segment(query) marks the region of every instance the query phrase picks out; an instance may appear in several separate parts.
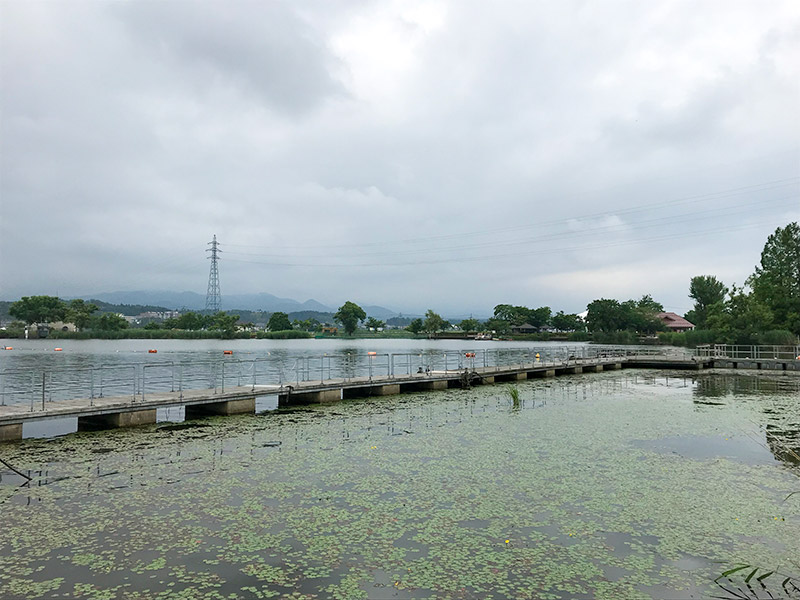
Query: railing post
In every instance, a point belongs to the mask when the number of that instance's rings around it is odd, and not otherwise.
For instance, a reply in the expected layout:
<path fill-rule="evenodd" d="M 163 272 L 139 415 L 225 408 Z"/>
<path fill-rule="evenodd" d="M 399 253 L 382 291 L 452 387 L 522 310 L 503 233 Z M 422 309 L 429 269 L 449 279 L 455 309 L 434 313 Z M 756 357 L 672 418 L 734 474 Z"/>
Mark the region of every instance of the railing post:
<path fill-rule="evenodd" d="M 224 393 L 225 389 L 224 387 L 225 385 L 225 361 L 223 360 L 221 364 L 221 393 Z"/>
<path fill-rule="evenodd" d="M 42 399 L 42 409 L 44 412 L 45 408 L 45 404 L 46 382 L 46 371 L 42 371 L 41 397 Z"/>

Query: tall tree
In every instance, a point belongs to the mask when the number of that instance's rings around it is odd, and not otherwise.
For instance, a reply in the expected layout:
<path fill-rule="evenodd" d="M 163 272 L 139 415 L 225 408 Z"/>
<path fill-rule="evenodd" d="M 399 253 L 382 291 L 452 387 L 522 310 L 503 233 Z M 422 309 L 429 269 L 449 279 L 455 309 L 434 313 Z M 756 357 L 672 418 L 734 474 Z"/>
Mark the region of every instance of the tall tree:
<path fill-rule="evenodd" d="M 374 329 L 380 329 L 385 327 L 386 323 L 374 317 L 369 317 L 365 324 L 367 328 Z"/>
<path fill-rule="evenodd" d="M 20 319 L 29 325 L 36 323 L 45 323 L 63 320 L 67 312 L 67 305 L 57 297 L 43 295 L 39 296 L 22 297 L 19 301 L 14 302 L 9 308 L 9 314 Z"/>
<path fill-rule="evenodd" d="M 415 335 L 416 335 L 423 331 L 423 321 L 419 318 L 414 318 L 409 324 L 406 329 Z"/>
<path fill-rule="evenodd" d="M 779 228 L 768 238 L 761 255 L 760 265 L 756 266 L 755 272 L 748 281 L 758 301 L 764 304 L 770 309 L 776 326 L 786 328 L 796 334 L 800 334 L 800 225 L 795 221 L 785 227 Z"/>
<path fill-rule="evenodd" d="M 129 328 L 128 322 L 121 316 L 115 313 L 103 313 L 91 318 L 91 328 L 96 330 L 109 331 L 115 331 Z"/>
<path fill-rule="evenodd" d="M 736 344 L 749 344 L 758 343 L 758 335 L 773 328 L 773 316 L 769 308 L 757 298 L 753 292 L 749 294 L 742 288 L 738 288 L 734 285 L 731 290 L 728 299 L 723 303 L 715 303 L 710 306 L 707 322 L 708 327 L 718 331 L 722 337 L 721 341 Z"/>
<path fill-rule="evenodd" d="M 654 314 L 664 312 L 664 308 L 662 304 L 654 300 L 650 294 L 642 295 L 642 298 L 635 303 L 638 309 L 646 313 L 650 313 Z"/>
<path fill-rule="evenodd" d="M 467 332 L 477 331 L 480 326 L 480 322 L 476 319 L 472 318 L 468 318 L 461 321 L 459 325 L 462 331 Z"/>
<path fill-rule="evenodd" d="M 74 323 L 78 330 L 82 330 L 88 326 L 90 322 L 92 314 L 98 310 L 98 306 L 93 303 L 87 303 L 82 299 L 72 299 L 69 303 L 66 313 L 66 319 Z"/>
<path fill-rule="evenodd" d="M 271 313 L 267 326 L 270 331 L 282 331 L 291 330 L 292 326 L 287 313 L 279 311 Z"/>
<path fill-rule="evenodd" d="M 589 331 L 595 331 L 612 332 L 627 328 L 623 322 L 621 305 L 616 299 L 605 299 L 601 298 L 593 301 L 588 306 L 588 312 L 586 320 Z"/>
<path fill-rule="evenodd" d="M 439 315 L 430 309 L 428 309 L 426 313 L 424 322 L 423 323 L 423 329 L 428 333 L 435 333 L 444 329 L 450 324 Z"/>
<path fill-rule="evenodd" d="M 562 311 L 558 311 L 551 319 L 553 327 L 558 330 L 564 332 L 571 331 L 575 331 L 583 328 L 582 322 L 576 314 L 566 314 Z"/>
<path fill-rule="evenodd" d="M 226 338 L 232 338 L 236 331 L 236 323 L 239 321 L 240 315 L 236 314 L 229 314 L 225 312 L 217 312 L 210 316 L 208 326 L 212 330 L 221 331 Z"/>
<path fill-rule="evenodd" d="M 360 306 L 350 301 L 346 301 L 337 311 L 334 315 L 334 319 L 343 326 L 347 335 L 352 335 L 355 331 L 360 321 L 366 319 L 366 313 Z"/>
<path fill-rule="evenodd" d="M 706 329 L 709 310 L 712 305 L 720 304 L 724 302 L 728 290 L 724 283 L 719 280 L 714 276 L 706 275 L 701 276 L 696 276 L 691 279 L 690 286 L 689 297 L 695 300 L 694 308 L 684 316 L 699 329 Z"/>

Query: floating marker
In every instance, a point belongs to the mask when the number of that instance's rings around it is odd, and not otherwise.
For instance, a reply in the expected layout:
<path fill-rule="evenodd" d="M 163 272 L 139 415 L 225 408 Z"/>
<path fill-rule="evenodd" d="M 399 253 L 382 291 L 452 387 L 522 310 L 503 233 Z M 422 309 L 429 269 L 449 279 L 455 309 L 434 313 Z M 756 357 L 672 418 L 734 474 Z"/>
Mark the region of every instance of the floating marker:
<path fill-rule="evenodd" d="M 157 353 L 157 350 L 155 349 L 150 349 L 149 348 L 148 353 Z"/>
<path fill-rule="evenodd" d="M 53 350 L 57 352 L 63 351 L 63 349 L 59 347 L 58 347 Z"/>
<path fill-rule="evenodd" d="M 377 352 L 367 352 L 368 356 L 376 356 L 377 354 Z"/>
<path fill-rule="evenodd" d="M 225 355 L 232 355 L 233 353 L 233 351 L 231 350 L 224 350 L 223 353 Z"/>

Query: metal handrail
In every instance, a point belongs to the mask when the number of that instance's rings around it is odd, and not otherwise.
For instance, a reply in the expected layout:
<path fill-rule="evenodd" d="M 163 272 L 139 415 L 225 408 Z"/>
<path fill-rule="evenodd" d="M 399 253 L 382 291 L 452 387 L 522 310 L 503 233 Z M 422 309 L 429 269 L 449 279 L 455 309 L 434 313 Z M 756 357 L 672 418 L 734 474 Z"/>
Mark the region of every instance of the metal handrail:
<path fill-rule="evenodd" d="M 747 359 L 752 360 L 793 360 L 800 356 L 800 346 L 758 345 L 717 345 L 699 346 L 696 350 L 668 347 L 595 346 L 555 346 L 434 351 L 411 353 L 366 353 L 328 354 L 299 356 L 287 370 L 282 357 L 261 357 L 247 360 L 228 358 L 217 360 L 140 362 L 114 365 L 105 363 L 98 366 L 0 370 L 0 406 L 21 397 L 23 403 L 30 399 L 32 412 L 36 407 L 37 399 L 44 407 L 46 402 L 87 397 L 93 405 L 95 398 L 103 398 L 112 390 L 126 390 L 133 402 L 159 389 L 177 391 L 181 400 L 185 390 L 205 388 L 223 391 L 234 382 L 237 386 L 248 385 L 254 390 L 261 380 L 270 384 L 276 377 L 281 388 L 290 380 L 286 373 L 291 373 L 296 383 L 318 380 L 321 384 L 334 381 L 348 382 L 352 377 L 364 375 L 371 380 L 378 377 L 394 378 L 402 374 L 415 375 L 443 369 L 447 371 L 484 369 L 497 371 L 529 364 L 533 366 L 577 366 L 589 360 L 611 361 L 626 358 L 662 357 Z"/>

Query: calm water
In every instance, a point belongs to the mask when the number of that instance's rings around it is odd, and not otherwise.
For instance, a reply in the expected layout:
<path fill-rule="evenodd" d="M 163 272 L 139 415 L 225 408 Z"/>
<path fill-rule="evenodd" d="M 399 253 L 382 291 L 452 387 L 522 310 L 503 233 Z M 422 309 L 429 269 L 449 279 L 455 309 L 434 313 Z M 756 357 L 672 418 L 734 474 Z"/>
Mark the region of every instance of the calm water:
<path fill-rule="evenodd" d="M 732 372 L 706 373 L 623 371 L 519 382 L 517 403 L 508 394 L 511 384 L 343 402 L 339 404 L 106 432 L 94 432 L 0 446 L 0 457 L 32 476 L 30 483 L 7 469 L 0 472 L 0 597 L 7 598 L 491 598 L 796 597 L 800 564 L 800 480 L 797 460 L 800 419 L 798 378 L 779 375 L 750 376 Z"/>
<path fill-rule="evenodd" d="M 339 355 L 372 352 L 383 353 L 435 353 L 447 351 L 482 349 L 524 351 L 531 347 L 564 346 L 557 342 L 534 342 L 406 339 L 366 339 L 344 340 L 328 338 L 324 339 L 284 340 L 43 340 L 3 340 L 14 349 L 0 352 L 0 369 L 11 369 L 36 367 L 84 367 L 135 362 L 215 359 L 222 358 L 223 350 L 232 350 L 235 357 L 246 359 L 273 357 L 290 362 L 301 356 Z M 568 346 L 586 346 L 581 341 Z M 151 349 L 157 349 L 157 354 L 147 353 Z M 63 348 L 61 352 L 54 352 L 55 347 Z"/>
<path fill-rule="evenodd" d="M 220 385 L 224 375 L 226 385 L 270 384 L 322 378 L 412 373 L 422 366 L 434 369 L 456 368 L 467 350 L 477 351 L 474 366 L 523 363 L 533 360 L 532 344 L 517 342 L 477 342 L 473 340 L 365 340 L 308 339 L 304 340 L 113 340 L 60 341 L 46 340 L 14 341 L 13 350 L 0 352 L 0 404 L 28 404 L 44 398 L 46 402 L 100 396 L 121 396 L 151 392 L 214 388 Z M 550 343 L 535 346 L 565 353 L 587 345 Z M 391 362 L 387 354 L 395 355 Z"/>

